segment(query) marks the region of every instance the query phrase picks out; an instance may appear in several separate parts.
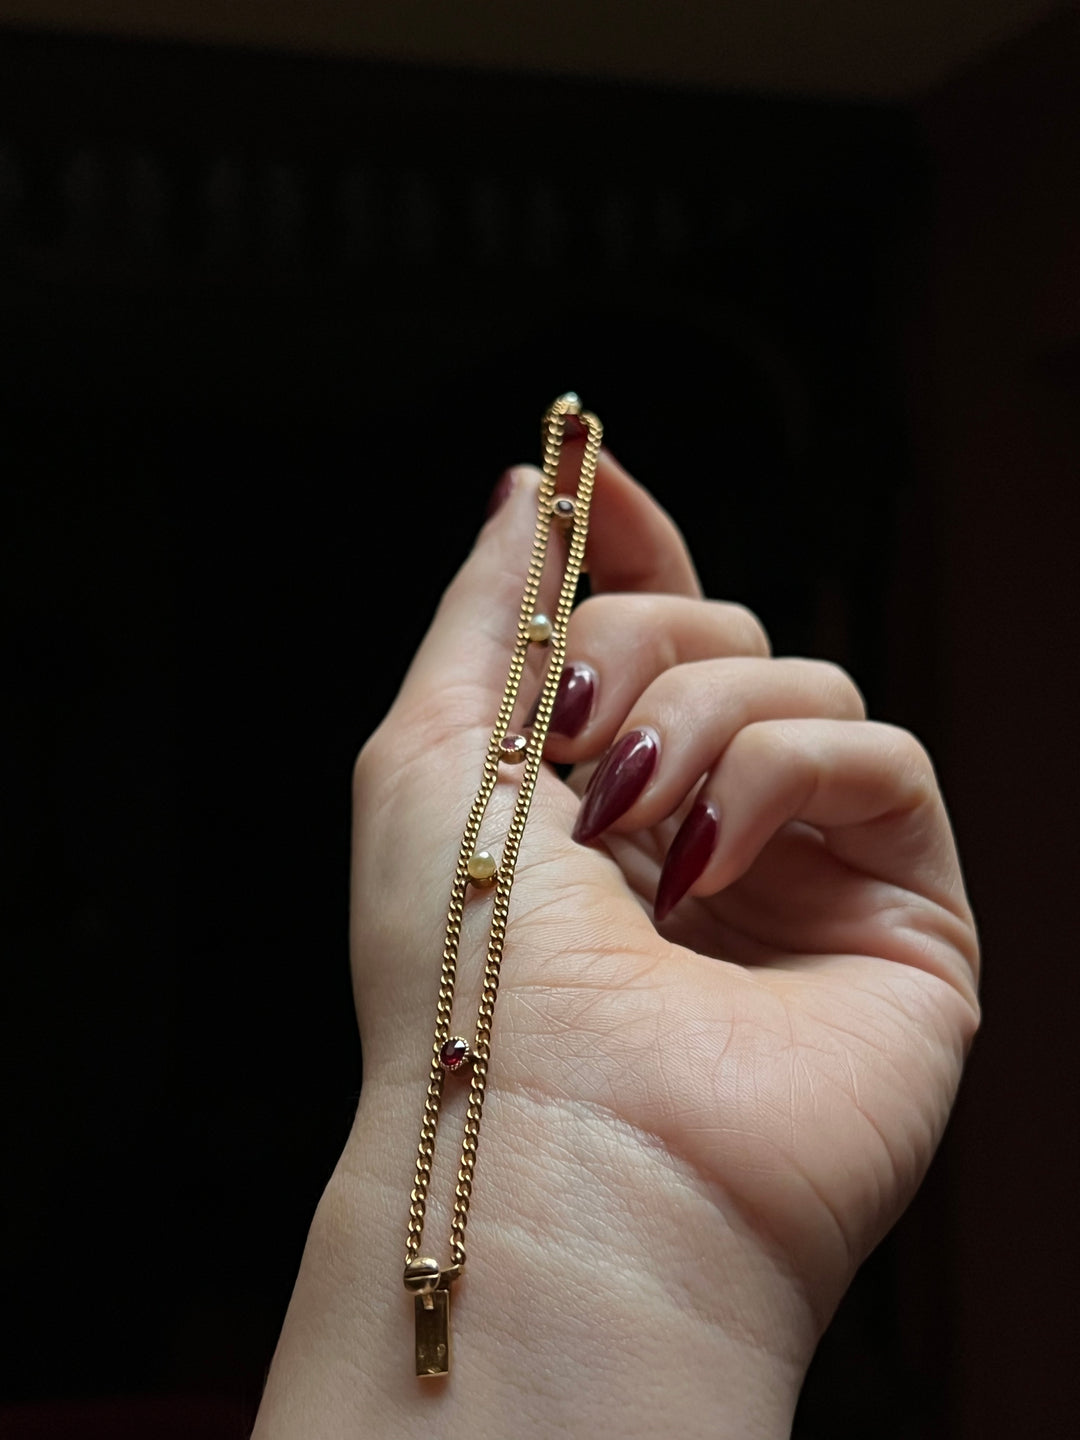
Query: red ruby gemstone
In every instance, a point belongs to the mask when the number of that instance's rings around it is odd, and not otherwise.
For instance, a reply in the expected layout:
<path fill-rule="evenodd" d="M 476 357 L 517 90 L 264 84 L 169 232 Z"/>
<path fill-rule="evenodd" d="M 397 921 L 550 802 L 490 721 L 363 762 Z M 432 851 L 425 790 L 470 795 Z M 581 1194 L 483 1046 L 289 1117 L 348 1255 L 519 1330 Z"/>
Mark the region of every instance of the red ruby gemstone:
<path fill-rule="evenodd" d="M 440 1062 L 447 1070 L 455 1070 L 461 1067 L 468 1055 L 468 1046 L 465 1040 L 459 1037 L 453 1037 L 444 1043 L 440 1051 Z"/>

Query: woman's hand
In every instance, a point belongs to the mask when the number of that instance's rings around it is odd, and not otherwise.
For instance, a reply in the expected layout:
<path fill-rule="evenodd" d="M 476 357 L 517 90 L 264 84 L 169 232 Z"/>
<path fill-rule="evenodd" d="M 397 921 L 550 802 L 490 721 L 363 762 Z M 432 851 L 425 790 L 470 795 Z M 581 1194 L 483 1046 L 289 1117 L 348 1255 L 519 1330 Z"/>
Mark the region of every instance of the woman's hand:
<path fill-rule="evenodd" d="M 426 1435 L 468 1429 L 472 1437 L 785 1435 L 811 1351 L 856 1267 L 910 1200 L 939 1141 L 977 1022 L 977 943 L 942 799 L 927 755 L 908 733 L 866 720 L 857 687 L 832 664 L 770 657 L 762 625 L 742 607 L 703 600 L 680 534 L 656 504 L 605 453 L 598 473 L 588 551 L 593 594 L 571 621 L 567 670 L 545 756 L 573 768 L 566 783 L 544 766 L 526 830 L 513 893 L 462 1281 L 454 1287 L 456 1355 L 450 1380 L 422 1386 L 412 1375 L 411 1305 L 399 1283 L 417 1134 L 424 1097 L 449 885 L 506 673 L 535 515 L 536 473 L 524 467 L 446 595 L 390 714 L 360 755 L 355 778 L 353 953 L 366 1080 L 353 1134 L 321 1204 L 267 1389 L 256 1435 Z M 423 1248 L 445 1262 L 461 1117 L 448 1080 Z M 471 1034 L 491 901 L 478 891 L 467 904 L 453 1033 Z M 497 785 L 480 838 L 498 852 L 516 786 Z M 564 456 L 570 489 L 579 450 Z"/>

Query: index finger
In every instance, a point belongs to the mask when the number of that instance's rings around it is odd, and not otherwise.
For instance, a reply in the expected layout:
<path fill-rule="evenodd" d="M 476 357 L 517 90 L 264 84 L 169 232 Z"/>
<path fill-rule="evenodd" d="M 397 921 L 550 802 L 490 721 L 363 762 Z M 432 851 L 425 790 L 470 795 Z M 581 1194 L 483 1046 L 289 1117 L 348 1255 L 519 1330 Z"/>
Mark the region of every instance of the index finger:
<path fill-rule="evenodd" d="M 647 592 L 700 598 L 703 591 L 683 536 L 674 521 L 642 485 L 635 480 L 606 449 L 601 449 L 597 468 L 586 555 L 592 592 Z M 584 440 L 567 441 L 560 464 L 560 489 L 564 474 L 575 476 L 579 471 Z"/>

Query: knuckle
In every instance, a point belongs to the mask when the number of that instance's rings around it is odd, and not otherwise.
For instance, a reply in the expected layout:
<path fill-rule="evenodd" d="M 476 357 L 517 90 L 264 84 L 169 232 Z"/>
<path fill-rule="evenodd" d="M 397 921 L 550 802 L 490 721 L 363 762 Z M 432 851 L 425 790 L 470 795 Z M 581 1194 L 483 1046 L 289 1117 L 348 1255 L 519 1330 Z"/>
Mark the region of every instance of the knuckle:
<path fill-rule="evenodd" d="M 384 760 L 386 747 L 385 724 L 380 724 L 367 739 L 361 747 L 354 761 L 352 773 L 352 794 L 355 803 L 362 803 L 369 793 L 374 777 L 384 772 L 385 768 Z"/>
<path fill-rule="evenodd" d="M 741 765 L 747 765 L 754 773 L 762 773 L 772 768 L 783 758 L 802 755 L 802 749 L 797 732 L 791 723 L 780 719 L 749 722 L 743 726 L 732 739 L 729 749 Z"/>
<path fill-rule="evenodd" d="M 820 771 L 820 758 L 818 750 L 808 739 L 805 722 L 789 718 L 776 718 L 752 722 L 744 727 L 734 739 L 731 748 L 736 754 L 739 772 L 745 775 L 786 777 L 785 784 L 803 793 L 804 801 L 818 783 Z"/>
<path fill-rule="evenodd" d="M 736 637 L 740 653 L 766 658 L 770 658 L 772 654 L 771 640 L 763 623 L 757 615 L 746 606 L 736 602 L 716 602 L 721 605 L 727 620 Z"/>
<path fill-rule="evenodd" d="M 879 729 L 888 748 L 890 764 L 917 798 L 928 798 L 938 795 L 938 783 L 934 763 L 925 745 L 910 731 L 902 727 L 889 724 L 881 724 Z"/>
<path fill-rule="evenodd" d="M 841 712 L 850 718 L 865 719 L 867 715 L 866 701 L 860 689 L 850 674 L 838 663 L 824 658 L 808 662 L 813 666 L 818 677 L 827 693 Z"/>

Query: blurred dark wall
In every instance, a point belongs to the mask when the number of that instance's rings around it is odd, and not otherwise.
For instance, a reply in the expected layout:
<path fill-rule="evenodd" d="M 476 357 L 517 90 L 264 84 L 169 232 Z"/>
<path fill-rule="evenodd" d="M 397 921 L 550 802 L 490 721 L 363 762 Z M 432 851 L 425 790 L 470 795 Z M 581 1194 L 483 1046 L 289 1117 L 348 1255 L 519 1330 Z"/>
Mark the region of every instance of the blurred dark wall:
<path fill-rule="evenodd" d="M 951 1435 L 969 1440 L 1023 1433 L 1054 1437 L 1075 1435 L 1080 1405 L 1075 1292 L 1080 1260 L 1075 1213 L 1080 1184 L 1077 1043 L 1080 1003 L 1075 926 L 1078 862 L 1080 678 L 1076 637 L 1080 618 L 1080 86 L 1080 9 L 1074 8 L 930 99 L 921 112 L 938 179 L 930 326 L 918 347 L 914 386 L 919 480 L 942 554 L 936 635 L 939 658 L 939 756 L 985 948 L 984 1025 L 965 1081 L 948 1148 L 956 1408 Z"/>
<path fill-rule="evenodd" d="M 911 400 L 910 355 L 937 354 L 929 278 L 938 259 L 931 205 L 940 134 L 896 109 L 743 99 L 10 33 L 0 35 L 0 451 L 3 491 L 0 642 L 5 678 L 3 949 L 9 1138 L 3 1288 L 17 1322 L 2 1368 L 7 1434 L 166 1432 L 167 1416 L 204 1434 L 240 1434 L 255 1405 L 315 1203 L 344 1139 L 361 1081 L 345 954 L 349 774 L 354 753 L 386 709 L 439 592 L 467 547 L 502 467 L 537 456 L 539 414 L 555 394 L 572 387 L 603 417 L 611 447 L 687 528 L 709 593 L 735 596 L 762 613 L 779 651 L 828 655 L 850 668 L 879 716 L 916 726 L 933 747 L 955 742 L 940 685 L 939 614 L 957 521 L 927 488 L 936 424 Z M 866 1267 L 822 1348 L 800 1413 L 799 1436 L 949 1436 L 965 1400 L 956 1359 L 958 1196 L 950 1141 L 915 1209 Z"/>

